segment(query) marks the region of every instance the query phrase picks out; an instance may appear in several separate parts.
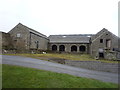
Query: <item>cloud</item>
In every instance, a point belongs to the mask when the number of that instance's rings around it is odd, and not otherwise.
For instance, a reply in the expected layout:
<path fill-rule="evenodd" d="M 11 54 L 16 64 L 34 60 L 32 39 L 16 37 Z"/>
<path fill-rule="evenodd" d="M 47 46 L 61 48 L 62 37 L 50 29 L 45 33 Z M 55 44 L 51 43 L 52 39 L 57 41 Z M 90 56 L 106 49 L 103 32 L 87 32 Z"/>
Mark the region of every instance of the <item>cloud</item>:
<path fill-rule="evenodd" d="M 3 30 L 8 31 L 15 25 L 20 22 L 40 32 L 48 35 L 51 34 L 67 34 L 72 33 L 76 34 L 81 33 L 96 33 L 103 28 L 106 28 L 115 34 L 117 34 L 117 10 L 117 0 L 2 0 L 2 1 L 0 4 L 0 25 L 1 23 L 0 29 Z M 3 26 L 4 24 L 4 28 Z M 6 28 L 5 26 L 6 24 Z"/>

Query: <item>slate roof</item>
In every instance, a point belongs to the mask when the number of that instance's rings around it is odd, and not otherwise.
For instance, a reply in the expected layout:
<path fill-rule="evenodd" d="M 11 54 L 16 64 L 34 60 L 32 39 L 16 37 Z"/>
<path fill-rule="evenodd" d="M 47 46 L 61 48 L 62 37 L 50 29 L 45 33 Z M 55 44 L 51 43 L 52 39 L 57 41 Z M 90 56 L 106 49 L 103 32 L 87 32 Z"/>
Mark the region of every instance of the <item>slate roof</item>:
<path fill-rule="evenodd" d="M 70 35 L 51 35 L 49 36 L 50 42 L 51 43 L 90 43 L 90 37 L 94 34 L 74 34 Z"/>
<path fill-rule="evenodd" d="M 39 32 L 28 27 L 20 23 L 17 25 L 20 25 L 28 29 L 30 33 L 31 32 L 35 34 L 45 38 L 48 39 L 47 36 Z"/>

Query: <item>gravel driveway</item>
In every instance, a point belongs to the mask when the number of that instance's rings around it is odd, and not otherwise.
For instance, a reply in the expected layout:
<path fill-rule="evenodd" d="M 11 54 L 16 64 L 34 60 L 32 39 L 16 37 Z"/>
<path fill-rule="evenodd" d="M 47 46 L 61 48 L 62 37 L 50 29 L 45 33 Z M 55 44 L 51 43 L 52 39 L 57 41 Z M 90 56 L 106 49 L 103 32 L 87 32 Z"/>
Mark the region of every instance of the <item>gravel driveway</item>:
<path fill-rule="evenodd" d="M 17 65 L 27 67 L 35 68 L 45 70 L 56 72 L 60 73 L 64 73 L 74 75 L 80 77 L 92 78 L 95 79 L 100 80 L 106 82 L 118 83 L 118 74 L 107 72 L 103 72 L 90 70 L 77 67 L 74 67 L 61 64 L 51 62 L 47 61 L 42 61 L 44 60 L 35 59 L 26 57 L 16 56 L 1 55 L 0 56 L 2 56 L 2 63 L 5 64 Z"/>

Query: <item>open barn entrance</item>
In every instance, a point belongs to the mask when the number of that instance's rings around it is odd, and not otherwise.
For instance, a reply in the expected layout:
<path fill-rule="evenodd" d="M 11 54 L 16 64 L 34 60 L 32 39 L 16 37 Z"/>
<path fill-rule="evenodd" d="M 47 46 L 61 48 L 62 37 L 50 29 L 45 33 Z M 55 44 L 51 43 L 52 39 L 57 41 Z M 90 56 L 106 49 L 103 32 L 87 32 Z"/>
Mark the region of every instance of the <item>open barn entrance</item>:
<path fill-rule="evenodd" d="M 85 52 L 86 51 L 86 47 L 84 46 L 80 46 L 79 49 L 81 52 Z"/>
<path fill-rule="evenodd" d="M 104 58 L 104 53 L 99 52 L 99 58 Z"/>
<path fill-rule="evenodd" d="M 61 52 L 65 51 L 65 46 L 64 45 L 60 45 L 59 47 L 59 51 L 63 51 Z"/>
<path fill-rule="evenodd" d="M 77 45 L 76 47 L 75 45 L 71 47 L 71 52 L 77 52 Z"/>
<path fill-rule="evenodd" d="M 52 51 L 57 51 L 57 46 L 55 45 L 52 46 Z"/>

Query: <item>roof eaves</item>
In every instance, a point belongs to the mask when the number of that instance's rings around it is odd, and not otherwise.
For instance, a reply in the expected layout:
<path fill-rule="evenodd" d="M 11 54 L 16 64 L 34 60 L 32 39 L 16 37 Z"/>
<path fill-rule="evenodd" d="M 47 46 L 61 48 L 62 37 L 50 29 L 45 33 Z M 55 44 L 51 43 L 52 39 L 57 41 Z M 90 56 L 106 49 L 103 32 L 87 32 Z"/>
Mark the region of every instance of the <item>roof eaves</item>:
<path fill-rule="evenodd" d="M 45 35 L 37 31 L 26 26 L 20 23 L 19 24 L 27 28 L 29 32 L 35 33 L 36 34 L 47 39 L 49 38 Z"/>

